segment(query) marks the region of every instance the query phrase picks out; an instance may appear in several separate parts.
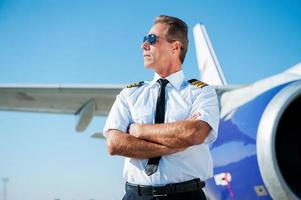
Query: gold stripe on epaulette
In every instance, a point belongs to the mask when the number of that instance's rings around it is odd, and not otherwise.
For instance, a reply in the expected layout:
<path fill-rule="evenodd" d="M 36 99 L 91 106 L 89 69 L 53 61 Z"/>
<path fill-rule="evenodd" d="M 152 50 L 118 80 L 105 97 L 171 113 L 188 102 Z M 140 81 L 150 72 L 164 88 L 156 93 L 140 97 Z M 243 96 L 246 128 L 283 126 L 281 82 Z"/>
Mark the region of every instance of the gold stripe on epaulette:
<path fill-rule="evenodd" d="M 125 87 L 128 88 L 139 87 L 143 85 L 144 83 L 144 81 L 139 81 L 141 82 L 131 84 Z"/>
<path fill-rule="evenodd" d="M 202 88 L 208 85 L 208 84 L 205 83 L 201 81 L 194 79 L 190 80 L 188 82 L 195 86 L 199 88 Z"/>

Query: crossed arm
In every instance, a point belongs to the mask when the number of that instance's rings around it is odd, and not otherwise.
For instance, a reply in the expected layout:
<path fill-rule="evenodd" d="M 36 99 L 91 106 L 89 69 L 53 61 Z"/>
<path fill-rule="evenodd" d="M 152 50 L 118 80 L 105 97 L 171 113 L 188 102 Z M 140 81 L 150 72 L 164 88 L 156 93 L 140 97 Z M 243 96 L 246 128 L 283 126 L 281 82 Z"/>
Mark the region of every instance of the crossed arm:
<path fill-rule="evenodd" d="M 202 143 L 209 133 L 212 128 L 205 122 L 192 118 L 190 119 L 171 123 L 157 124 L 131 124 L 129 128 L 129 134 L 125 134 L 125 133 L 119 130 L 113 129 L 109 130 L 107 137 L 107 144 L 108 150 L 111 155 L 118 155 L 140 159 L 144 159 L 171 154 L 181 151 L 185 149 L 190 146 L 195 145 Z"/>
<path fill-rule="evenodd" d="M 139 139 L 160 144 L 170 148 L 186 148 L 194 145 L 201 144 L 208 135 L 211 129 L 209 125 L 205 122 L 200 120 L 184 120 L 180 121 L 171 123 L 159 124 L 132 124 L 130 127 L 129 133 Z"/>

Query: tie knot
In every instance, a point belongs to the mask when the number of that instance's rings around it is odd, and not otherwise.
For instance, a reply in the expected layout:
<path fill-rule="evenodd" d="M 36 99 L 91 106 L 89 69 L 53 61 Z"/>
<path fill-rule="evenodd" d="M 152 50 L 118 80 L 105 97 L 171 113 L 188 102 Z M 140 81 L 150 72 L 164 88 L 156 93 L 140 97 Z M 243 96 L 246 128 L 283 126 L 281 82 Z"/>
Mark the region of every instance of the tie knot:
<path fill-rule="evenodd" d="M 160 86 L 165 88 L 166 86 L 169 82 L 167 79 L 161 79 L 163 78 L 159 79 L 157 82 L 161 85 Z"/>

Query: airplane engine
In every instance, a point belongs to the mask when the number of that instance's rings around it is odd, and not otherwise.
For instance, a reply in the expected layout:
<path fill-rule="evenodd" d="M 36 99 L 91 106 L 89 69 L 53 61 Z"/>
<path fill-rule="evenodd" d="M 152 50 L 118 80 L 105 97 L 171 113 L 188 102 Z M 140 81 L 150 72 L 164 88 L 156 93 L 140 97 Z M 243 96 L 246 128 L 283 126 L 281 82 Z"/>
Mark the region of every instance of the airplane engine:
<path fill-rule="evenodd" d="M 206 191 L 210 200 L 219 199 L 241 199 L 245 200 L 252 199 L 274 199 L 278 200 L 293 199 L 301 199 L 301 118 L 299 114 L 301 115 L 301 81 L 294 81 L 274 87 L 260 94 L 230 112 L 221 119 L 218 139 L 213 143 L 211 149 L 214 165 L 214 177 L 207 181 Z M 230 99 L 235 103 L 237 99 Z"/>
<path fill-rule="evenodd" d="M 301 116 L 301 82 L 297 81 L 285 87 L 275 95 L 265 110 L 259 124 L 257 139 L 257 154 L 260 171 L 261 172 L 264 183 L 271 195 L 275 199 L 301 199 Z"/>

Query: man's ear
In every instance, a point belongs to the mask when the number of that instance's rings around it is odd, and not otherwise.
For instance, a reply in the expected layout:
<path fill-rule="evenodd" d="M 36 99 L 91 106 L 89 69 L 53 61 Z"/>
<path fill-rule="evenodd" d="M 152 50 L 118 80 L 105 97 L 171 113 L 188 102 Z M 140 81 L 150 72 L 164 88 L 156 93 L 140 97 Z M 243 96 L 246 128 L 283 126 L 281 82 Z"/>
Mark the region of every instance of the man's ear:
<path fill-rule="evenodd" d="M 180 51 L 181 47 L 181 43 L 178 41 L 174 41 L 172 45 L 173 54 L 174 53 L 178 51 Z"/>

